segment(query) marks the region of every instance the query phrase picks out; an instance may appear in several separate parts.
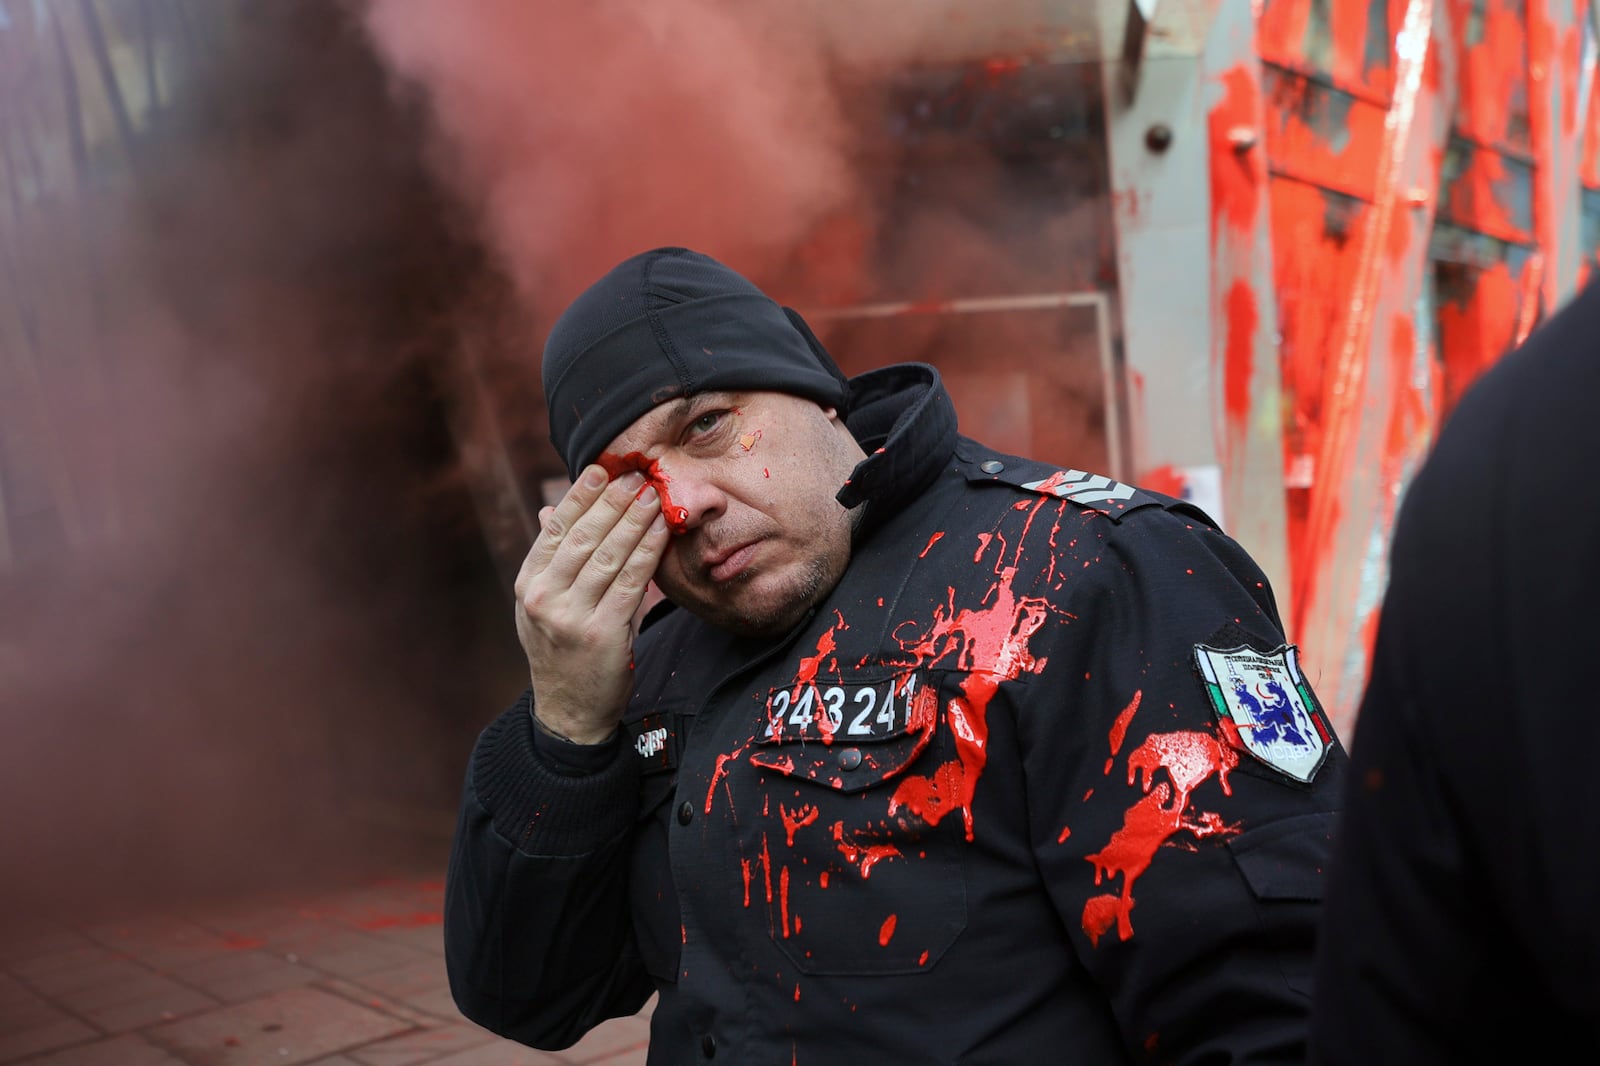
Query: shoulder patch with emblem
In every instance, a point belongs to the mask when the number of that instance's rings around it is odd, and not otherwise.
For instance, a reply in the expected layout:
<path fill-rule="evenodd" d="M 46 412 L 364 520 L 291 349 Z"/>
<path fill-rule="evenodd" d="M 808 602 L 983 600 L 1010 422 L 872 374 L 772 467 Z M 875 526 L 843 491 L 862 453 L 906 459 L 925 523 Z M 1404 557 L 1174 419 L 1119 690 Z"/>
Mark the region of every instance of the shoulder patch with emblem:
<path fill-rule="evenodd" d="M 1223 649 L 1201 645 L 1194 646 L 1195 661 L 1217 716 L 1229 738 L 1259 762 L 1299 783 L 1310 784 L 1332 747 L 1332 732 L 1310 686 L 1299 669 L 1294 645 L 1282 645 L 1267 653 L 1245 646 Z"/>

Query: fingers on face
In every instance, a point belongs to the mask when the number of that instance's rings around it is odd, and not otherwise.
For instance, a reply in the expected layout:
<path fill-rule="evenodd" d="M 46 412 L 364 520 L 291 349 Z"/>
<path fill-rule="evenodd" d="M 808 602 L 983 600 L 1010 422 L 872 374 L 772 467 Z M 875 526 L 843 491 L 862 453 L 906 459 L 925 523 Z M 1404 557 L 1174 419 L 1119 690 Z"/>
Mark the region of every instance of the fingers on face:
<path fill-rule="evenodd" d="M 664 520 L 659 534 L 651 530 L 660 514 L 660 501 L 654 488 L 637 472 L 630 472 L 609 483 L 601 467 L 588 467 L 556 507 L 539 511 L 541 531 L 525 560 L 516 585 L 520 597 L 535 578 L 551 593 L 570 589 L 585 606 L 598 603 L 618 576 L 626 571 L 625 585 L 633 583 L 640 571 L 645 571 L 640 590 L 653 572 L 665 547 Z"/>

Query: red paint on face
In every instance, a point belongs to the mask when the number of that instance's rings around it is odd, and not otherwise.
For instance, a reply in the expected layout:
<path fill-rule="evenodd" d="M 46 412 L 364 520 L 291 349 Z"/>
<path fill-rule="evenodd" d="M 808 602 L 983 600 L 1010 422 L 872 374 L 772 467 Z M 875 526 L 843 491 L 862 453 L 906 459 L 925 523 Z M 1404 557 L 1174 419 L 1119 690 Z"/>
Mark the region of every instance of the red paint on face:
<path fill-rule="evenodd" d="M 648 485 L 654 486 L 660 497 L 663 516 L 672 532 L 681 535 L 687 532 L 687 510 L 672 503 L 668 488 L 668 477 L 661 471 L 658 461 L 650 459 L 639 452 L 630 452 L 622 456 L 602 452 L 596 461 L 613 480 L 630 471 L 637 470 L 645 476 Z"/>
<path fill-rule="evenodd" d="M 932 534 L 924 548 L 918 558 L 925 558 L 935 543 L 943 537 L 944 533 L 941 531 Z"/>
<path fill-rule="evenodd" d="M 762 430 L 757 429 L 753 432 L 744 434 L 739 437 L 738 442 L 745 452 L 749 452 L 761 438 L 763 434 Z"/>
<path fill-rule="evenodd" d="M 886 947 L 892 938 L 895 930 L 897 920 L 896 915 L 890 914 L 881 925 L 879 932 L 878 938 L 880 945 Z"/>

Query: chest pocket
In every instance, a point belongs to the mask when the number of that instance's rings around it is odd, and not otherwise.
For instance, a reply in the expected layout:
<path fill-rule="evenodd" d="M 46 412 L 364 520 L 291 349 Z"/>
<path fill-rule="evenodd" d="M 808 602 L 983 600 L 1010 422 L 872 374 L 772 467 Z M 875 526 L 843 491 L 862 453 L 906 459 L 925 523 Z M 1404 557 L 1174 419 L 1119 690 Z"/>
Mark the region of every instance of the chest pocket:
<path fill-rule="evenodd" d="M 837 685 L 797 686 L 769 693 L 766 723 L 747 761 L 757 770 L 762 801 L 743 842 L 754 883 L 751 902 L 767 901 L 771 939 L 802 973 L 840 975 L 913 973 L 934 966 L 966 926 L 965 822 L 939 798 L 961 785 L 962 764 L 946 709 L 960 675 L 919 671 L 896 676 L 858 677 Z"/>

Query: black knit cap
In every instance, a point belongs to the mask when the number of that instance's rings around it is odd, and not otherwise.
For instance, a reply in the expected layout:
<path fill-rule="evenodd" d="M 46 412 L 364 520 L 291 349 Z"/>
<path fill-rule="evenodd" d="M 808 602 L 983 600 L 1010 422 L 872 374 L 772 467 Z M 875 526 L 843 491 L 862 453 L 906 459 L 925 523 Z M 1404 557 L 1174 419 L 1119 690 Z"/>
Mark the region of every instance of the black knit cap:
<path fill-rule="evenodd" d="M 779 305 L 742 276 L 708 256 L 682 248 L 653 249 L 623 261 L 573 301 L 556 322 L 544 347 L 542 374 L 552 442 L 574 477 L 635 421 L 660 403 L 709 391 L 771 390 L 800 396 L 846 413 L 848 381 L 797 313 Z"/>

